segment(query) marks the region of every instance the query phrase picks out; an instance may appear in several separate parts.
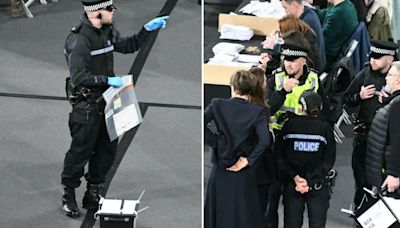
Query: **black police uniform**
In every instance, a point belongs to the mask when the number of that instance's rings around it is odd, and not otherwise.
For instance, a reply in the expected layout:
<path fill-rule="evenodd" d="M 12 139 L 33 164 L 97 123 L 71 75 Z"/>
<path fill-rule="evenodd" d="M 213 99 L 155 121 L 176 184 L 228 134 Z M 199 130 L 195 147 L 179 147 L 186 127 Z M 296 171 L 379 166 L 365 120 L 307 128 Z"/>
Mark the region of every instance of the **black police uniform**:
<path fill-rule="evenodd" d="M 307 116 L 294 116 L 286 122 L 277 138 L 276 147 L 278 154 L 278 163 L 283 177 L 284 185 L 283 195 L 284 211 L 284 228 L 297 228 L 302 226 L 303 222 L 303 215 L 305 204 L 307 204 L 309 219 L 309 228 L 316 228 L 325 227 L 327 211 L 329 207 L 330 191 L 329 183 L 325 179 L 334 164 L 336 156 L 336 145 L 334 139 L 332 125 L 326 120 L 319 117 Z M 296 185 L 293 179 L 296 175 L 306 179 L 310 189 L 307 193 L 301 194 L 295 190 Z M 309 92 L 313 96 L 318 96 L 317 94 Z M 321 102 L 319 97 L 319 104 Z"/>
<path fill-rule="evenodd" d="M 66 154 L 64 162 L 64 167 L 61 177 L 61 183 L 66 187 L 70 189 L 78 187 L 81 183 L 80 179 L 84 174 L 84 167 L 89 161 L 89 167 L 85 177 L 88 182 L 88 191 L 91 187 L 95 188 L 92 193 L 97 194 L 99 184 L 102 184 L 105 180 L 105 176 L 109 170 L 114 160 L 117 146 L 117 140 L 110 142 L 106 129 L 104 113 L 104 101 L 101 100 L 102 93 L 108 88 L 107 82 L 108 76 L 114 76 L 113 65 L 113 51 L 124 53 L 132 53 L 140 48 L 148 34 L 144 28 L 136 35 L 128 37 L 121 37 L 119 33 L 113 25 L 103 25 L 100 29 L 92 26 L 85 12 L 81 19 L 81 23 L 77 26 L 73 28 L 66 41 L 65 48 L 65 55 L 67 59 L 72 84 L 76 91 L 85 91 L 85 96 L 80 96 L 73 105 L 72 111 L 69 115 L 69 124 L 72 140 L 71 146 Z M 85 194 L 83 205 L 87 195 Z"/>
<path fill-rule="evenodd" d="M 385 77 L 387 73 L 382 73 L 378 71 L 373 71 L 369 63 L 368 63 L 353 80 L 345 91 L 344 98 L 345 104 L 350 107 L 355 107 L 359 106 L 358 116 L 354 130 L 355 135 L 353 142 L 352 167 L 355 180 L 356 190 L 354 198 L 355 206 L 359 206 L 364 194 L 363 187 L 366 187 L 365 182 L 365 162 L 367 138 L 370 126 L 377 110 L 381 105 L 378 100 L 380 91 L 384 88 L 386 82 Z M 390 52 L 394 54 L 397 47 L 394 43 L 381 41 L 372 41 L 370 57 L 377 58 L 377 59 L 385 55 L 389 55 Z M 375 87 L 377 92 L 375 96 L 369 99 L 363 100 L 361 99 L 359 94 L 362 86 L 366 87 L 373 84 Z"/>
<path fill-rule="evenodd" d="M 282 191 L 281 180 L 278 168 L 277 159 L 277 152 L 274 148 L 273 153 L 269 155 L 268 162 L 270 174 L 270 178 L 272 181 L 270 188 L 268 192 L 268 205 L 266 213 L 267 228 L 277 228 L 278 226 L 279 216 L 278 211 L 280 198 Z M 279 68 L 275 70 L 274 74 L 268 76 L 268 93 L 267 97 L 269 101 L 271 116 L 273 116 L 281 107 L 284 103 L 288 93 L 284 89 L 278 90 L 275 87 L 275 74 L 281 73 L 284 69 Z M 303 52 L 307 53 L 308 51 L 301 47 L 294 45 L 282 45 L 282 49 L 290 50 L 286 52 L 282 51 L 283 58 L 290 60 L 294 60 L 300 57 L 307 57 L 302 55 Z M 312 69 L 305 65 L 303 68 L 303 75 L 299 79 L 299 86 L 305 84 L 308 76 L 311 72 L 318 73 Z M 319 79 L 318 80 L 318 88 L 317 92 L 322 98 L 324 93 L 324 89 Z M 286 117 L 289 118 L 295 114 L 288 112 Z M 275 135 L 279 135 L 280 131 L 275 129 L 274 130 Z M 323 103 L 326 104 L 326 99 L 324 99 Z"/>

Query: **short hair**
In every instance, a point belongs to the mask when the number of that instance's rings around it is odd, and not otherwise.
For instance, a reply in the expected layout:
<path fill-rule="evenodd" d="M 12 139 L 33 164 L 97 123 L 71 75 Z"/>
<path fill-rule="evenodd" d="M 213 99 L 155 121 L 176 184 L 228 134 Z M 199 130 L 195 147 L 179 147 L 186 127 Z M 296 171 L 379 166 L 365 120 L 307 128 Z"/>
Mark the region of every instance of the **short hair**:
<path fill-rule="evenodd" d="M 302 4 L 303 0 L 282 0 L 280 1 L 285 1 L 286 3 L 291 4 L 293 2 L 297 2 L 298 4 Z"/>

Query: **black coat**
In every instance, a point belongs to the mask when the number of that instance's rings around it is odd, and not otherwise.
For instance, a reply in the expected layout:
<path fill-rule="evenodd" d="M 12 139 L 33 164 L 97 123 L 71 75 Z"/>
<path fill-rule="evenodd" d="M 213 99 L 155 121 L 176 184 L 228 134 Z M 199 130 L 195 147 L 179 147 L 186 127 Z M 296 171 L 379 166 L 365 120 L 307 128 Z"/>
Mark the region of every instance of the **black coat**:
<path fill-rule="evenodd" d="M 266 149 L 270 142 L 268 130 L 268 118 L 265 107 L 260 106 L 249 103 L 243 99 L 237 98 L 229 99 L 213 99 L 209 106 L 205 109 L 204 116 L 205 142 L 213 148 L 213 168 L 209 179 L 204 212 L 204 228 L 262 228 L 262 215 L 259 201 L 257 183 L 255 172 L 257 168 L 257 164 L 259 159 Z M 230 172 L 225 169 L 235 163 L 240 156 L 248 157 L 249 166 L 238 172 Z M 214 133 L 206 126 L 213 120 L 214 120 L 218 133 Z"/>
<path fill-rule="evenodd" d="M 380 91 L 384 87 L 386 82 L 385 79 L 386 74 L 381 73 L 372 71 L 369 63 L 352 81 L 349 86 L 346 90 L 344 96 L 344 100 L 346 105 L 354 107 L 359 105 L 360 107 L 358 114 L 358 119 L 362 122 L 370 125 L 377 110 L 381 105 L 378 100 L 378 95 L 366 100 L 362 100 L 359 94 L 362 86 L 367 86 L 371 84 L 374 84 L 377 91 Z"/>

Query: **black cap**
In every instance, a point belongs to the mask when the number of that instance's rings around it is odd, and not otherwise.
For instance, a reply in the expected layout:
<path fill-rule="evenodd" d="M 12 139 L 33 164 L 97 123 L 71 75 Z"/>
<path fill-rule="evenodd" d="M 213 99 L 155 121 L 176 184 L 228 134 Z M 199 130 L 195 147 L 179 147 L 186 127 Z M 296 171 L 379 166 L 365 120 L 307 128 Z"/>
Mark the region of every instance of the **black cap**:
<path fill-rule="evenodd" d="M 297 59 L 298 58 L 302 57 L 307 58 L 307 55 L 308 51 L 306 48 L 292 44 L 282 44 L 281 47 L 281 55 L 282 55 L 284 60 L 292 61 Z"/>
<path fill-rule="evenodd" d="M 397 54 L 398 45 L 395 43 L 388 41 L 372 40 L 371 43 L 371 47 L 369 55 L 371 57 L 377 59 L 382 58 L 380 57 L 388 55 L 390 56 L 394 56 L 394 58 Z"/>
<path fill-rule="evenodd" d="M 312 110 L 317 109 L 321 110 L 322 108 L 322 100 L 321 96 L 318 93 L 311 91 L 308 90 L 303 92 L 300 98 L 299 103 L 303 105 L 303 109 L 307 112 Z"/>
<path fill-rule="evenodd" d="M 81 1 L 84 6 L 84 10 L 88 12 L 96 11 L 107 7 L 108 6 L 112 6 L 113 4 L 113 0 L 81 0 Z"/>

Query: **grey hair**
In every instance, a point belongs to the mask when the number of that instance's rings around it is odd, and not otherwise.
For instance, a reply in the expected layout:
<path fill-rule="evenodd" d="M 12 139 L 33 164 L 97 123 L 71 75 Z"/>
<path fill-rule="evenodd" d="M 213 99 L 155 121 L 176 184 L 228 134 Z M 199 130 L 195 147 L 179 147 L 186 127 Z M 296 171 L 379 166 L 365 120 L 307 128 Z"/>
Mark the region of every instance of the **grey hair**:
<path fill-rule="evenodd" d="M 396 71 L 400 73 L 400 61 L 395 61 L 391 63 L 391 67 L 393 67 L 397 70 Z"/>

